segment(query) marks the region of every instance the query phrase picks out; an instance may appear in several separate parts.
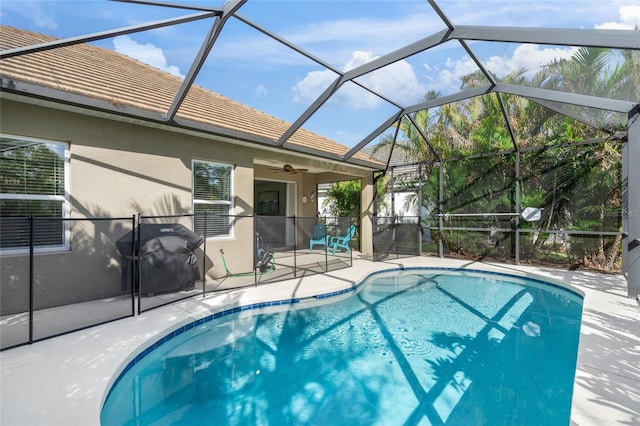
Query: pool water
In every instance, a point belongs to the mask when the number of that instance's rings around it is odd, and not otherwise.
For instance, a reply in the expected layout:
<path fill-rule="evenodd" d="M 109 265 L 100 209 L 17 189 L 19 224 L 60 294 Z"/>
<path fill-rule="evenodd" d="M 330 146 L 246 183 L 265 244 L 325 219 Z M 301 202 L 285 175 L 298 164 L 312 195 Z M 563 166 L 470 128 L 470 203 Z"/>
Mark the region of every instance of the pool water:
<path fill-rule="evenodd" d="M 102 409 L 102 425 L 453 425 L 569 425 L 582 305 L 581 297 L 563 288 L 505 275 L 413 269 L 372 274 L 354 293 L 314 302 L 301 301 L 286 308 L 247 311 L 207 322 L 168 340 L 135 363 L 115 384 Z"/>

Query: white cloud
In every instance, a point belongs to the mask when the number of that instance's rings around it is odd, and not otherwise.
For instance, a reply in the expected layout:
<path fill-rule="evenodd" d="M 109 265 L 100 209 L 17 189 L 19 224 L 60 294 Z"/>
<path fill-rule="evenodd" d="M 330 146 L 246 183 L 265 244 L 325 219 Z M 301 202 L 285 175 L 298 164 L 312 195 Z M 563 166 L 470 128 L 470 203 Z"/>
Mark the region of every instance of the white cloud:
<path fill-rule="evenodd" d="M 263 84 L 258 84 L 258 85 L 255 90 L 256 96 L 256 98 L 262 97 L 266 97 L 268 95 L 266 86 Z"/>
<path fill-rule="evenodd" d="M 595 25 L 595 29 L 629 29 L 633 30 L 640 27 L 640 6 L 622 6 L 619 8 L 620 22 L 608 22 L 601 24 Z"/>
<path fill-rule="evenodd" d="M 572 47 L 541 47 L 536 44 L 524 44 L 515 49 L 512 60 L 515 69 L 523 68 L 528 70 L 528 75 L 535 74 L 544 66 L 549 64 L 555 60 L 569 58 L 576 52 L 576 48 Z"/>
<path fill-rule="evenodd" d="M 420 83 L 413 67 L 407 61 L 400 61 L 355 79 L 360 83 L 380 94 L 400 103 L 409 104 L 413 103 L 420 99 L 425 92 L 425 87 Z M 309 72 L 293 89 L 293 102 L 314 101 L 338 76 L 330 70 Z M 347 83 L 340 88 L 333 97 L 331 101 L 354 110 L 375 108 L 384 102 L 381 98 L 365 90 L 354 84 Z M 352 53 L 351 59 L 341 68 L 346 72 L 378 58 L 370 52 L 357 51 Z"/>
<path fill-rule="evenodd" d="M 337 76 L 336 74 L 328 70 L 323 71 L 314 71 L 307 73 L 306 77 L 295 85 L 296 86 L 292 89 L 293 95 L 292 102 L 303 102 L 316 99 Z"/>
<path fill-rule="evenodd" d="M 542 47 L 536 44 L 522 44 L 515 49 L 510 56 L 502 55 L 496 55 L 480 59 L 485 67 L 500 78 L 515 70 L 522 69 L 528 70 L 525 75 L 530 77 L 536 73 L 544 66 L 555 60 L 570 57 L 576 52 L 577 47 Z M 457 59 L 447 58 L 442 69 L 438 69 L 437 64 L 424 64 L 424 68 L 427 72 L 433 88 L 448 93 L 458 91 L 460 84 L 459 77 L 474 71 L 477 67 L 471 58 L 464 58 Z M 640 6 L 633 6 L 625 5 L 619 7 L 619 21 L 600 24 L 593 26 L 597 29 L 634 29 L 640 27 Z"/>
<path fill-rule="evenodd" d="M 115 50 L 117 52 L 138 60 L 149 65 L 181 78 L 184 78 L 180 71 L 179 67 L 172 65 L 168 65 L 167 60 L 162 49 L 155 46 L 149 43 L 145 44 L 141 44 L 135 41 L 125 34 L 124 36 L 118 36 L 113 39 Z"/>
<path fill-rule="evenodd" d="M 420 100 L 426 91 L 426 89 L 420 81 L 413 66 L 406 61 L 401 60 L 364 76 L 359 78 L 358 81 L 362 82 L 375 91 L 399 103 L 407 105 L 412 104 Z M 382 102 L 379 98 L 375 97 L 377 103 Z M 375 58 L 370 56 L 368 62 Z"/>
<path fill-rule="evenodd" d="M 405 105 L 417 103 L 428 90 L 435 90 L 447 94 L 459 91 L 461 83 L 460 77 L 475 72 L 479 68 L 469 56 L 458 59 L 447 57 L 439 68 L 438 64 L 424 64 L 425 80 L 421 81 L 412 65 L 405 61 L 400 61 L 358 78 L 357 81 L 386 97 Z M 528 70 L 525 75 L 531 76 L 539 71 L 544 66 L 557 59 L 568 58 L 575 52 L 575 48 L 567 47 L 546 47 L 535 44 L 522 44 L 513 51 L 511 55 L 495 55 L 481 59 L 485 67 L 500 78 L 515 70 L 522 69 Z M 338 77 L 332 72 L 327 70 L 310 72 L 293 88 L 293 102 L 312 102 Z M 374 109 L 383 103 L 382 99 L 351 84 L 346 84 L 332 97 L 331 101 L 353 110 L 366 109 Z M 352 52 L 352 58 L 342 67 L 345 72 L 377 58 L 369 52 Z"/>
<path fill-rule="evenodd" d="M 373 109 L 380 105 L 382 101 L 380 98 L 370 92 L 364 90 L 354 84 L 347 83 L 341 87 L 335 95 L 331 98 L 330 102 L 337 104 L 352 110 L 369 109 Z"/>
<path fill-rule="evenodd" d="M 435 91 L 445 92 L 442 94 L 446 94 L 453 91 L 457 91 L 460 85 L 460 81 L 457 75 L 449 70 L 445 69 L 440 71 L 434 75 L 428 77 L 430 84 L 430 89 Z M 437 70 L 437 66 L 433 68 Z"/>
<path fill-rule="evenodd" d="M 54 30 L 58 29 L 59 25 L 54 16 L 50 15 L 38 7 L 35 12 L 36 13 L 31 14 L 31 17 L 39 28 L 43 28 L 49 30 Z"/>
<path fill-rule="evenodd" d="M 440 92 L 444 95 L 459 91 L 461 83 L 460 77 L 471 73 L 479 69 L 471 58 L 464 58 L 457 60 L 447 57 L 442 66 L 424 64 L 424 68 L 428 71 L 427 77 L 429 81 L 429 89 Z M 497 60 L 494 57 L 493 61 Z"/>
<path fill-rule="evenodd" d="M 351 59 L 347 62 L 343 68 L 343 71 L 349 71 L 367 63 L 374 59 L 378 57 L 374 57 L 371 52 L 355 51 L 352 55 Z"/>
<path fill-rule="evenodd" d="M 554 60 L 571 57 L 577 49 L 572 47 L 542 47 L 536 44 L 522 44 L 516 48 L 510 56 L 495 55 L 480 59 L 485 68 L 493 73 L 500 79 L 515 70 L 523 69 L 527 70 L 526 76 L 532 76 Z M 446 94 L 458 91 L 460 87 L 460 77 L 468 74 L 478 69 L 475 63 L 471 58 L 466 57 L 455 60 L 448 57 L 444 63 L 445 69 L 430 73 L 431 88 L 441 91 Z M 425 69 L 437 71 L 437 67 L 425 65 Z"/>
<path fill-rule="evenodd" d="M 608 23 L 599 24 L 594 27 L 597 29 L 605 29 L 622 30 L 633 29 L 628 26 L 624 24 L 615 22 L 606 22 Z"/>
<path fill-rule="evenodd" d="M 457 92 L 460 88 L 460 77 L 478 69 L 474 61 L 467 56 L 455 57 L 444 57 L 441 62 L 433 56 L 429 63 L 424 63 L 419 75 L 408 61 L 400 61 L 359 78 L 357 80 L 379 93 L 401 103 L 412 104 L 419 100 L 427 90 L 438 90 L 446 94 Z M 484 56 L 476 52 L 486 68 L 501 78 L 513 71 L 522 69 L 527 70 L 525 76 L 530 77 L 555 60 L 571 57 L 576 52 L 576 47 L 550 46 L 531 44 L 522 44 L 510 52 L 504 45 L 495 44 L 497 48 L 503 50 L 493 54 L 489 53 Z M 304 32 L 290 35 L 295 41 L 313 44 L 330 41 L 349 40 L 355 35 L 380 42 L 379 31 L 377 35 L 367 33 L 373 27 L 380 30 L 380 26 L 364 25 L 365 21 L 344 21 L 318 23 L 312 28 L 306 27 Z M 307 74 L 293 89 L 293 98 L 295 102 L 314 101 L 337 77 L 332 71 L 315 71 Z M 346 84 L 330 99 L 352 109 L 371 109 L 380 105 L 383 101 L 353 85 Z M 598 28 L 633 28 L 640 25 L 640 6 L 632 6 L 625 4 L 618 8 L 620 18 L 618 22 L 610 22 L 594 26 Z M 376 58 L 370 51 L 351 51 L 342 68 L 345 71 L 355 68 Z M 548 12 L 548 8 L 554 9 L 555 3 L 545 3 L 538 12 Z M 394 31 L 384 31 L 391 36 L 403 31 L 396 27 Z M 410 21 L 394 22 L 408 25 Z M 411 31 L 414 36 L 418 33 Z"/>
<path fill-rule="evenodd" d="M 621 6 L 620 11 L 621 21 L 626 24 L 633 28 L 640 27 L 640 5 L 636 6 Z"/>

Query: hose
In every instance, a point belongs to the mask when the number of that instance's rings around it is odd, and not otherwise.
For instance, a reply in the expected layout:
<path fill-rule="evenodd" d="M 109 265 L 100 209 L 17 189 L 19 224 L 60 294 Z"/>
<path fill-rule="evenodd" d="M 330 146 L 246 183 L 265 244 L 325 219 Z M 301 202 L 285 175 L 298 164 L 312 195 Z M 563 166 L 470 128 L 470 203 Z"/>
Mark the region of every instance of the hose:
<path fill-rule="evenodd" d="M 256 273 L 255 271 L 253 272 L 237 273 L 235 274 L 230 272 L 226 263 L 226 262 L 223 249 L 220 249 L 221 256 L 225 270 L 227 274 L 227 276 L 232 277 L 254 276 Z M 258 272 L 259 275 L 273 271 L 276 268 L 272 266 L 269 266 L 266 271 L 262 272 L 262 271 Z M 275 257 L 272 252 L 273 259 L 275 260 Z"/>

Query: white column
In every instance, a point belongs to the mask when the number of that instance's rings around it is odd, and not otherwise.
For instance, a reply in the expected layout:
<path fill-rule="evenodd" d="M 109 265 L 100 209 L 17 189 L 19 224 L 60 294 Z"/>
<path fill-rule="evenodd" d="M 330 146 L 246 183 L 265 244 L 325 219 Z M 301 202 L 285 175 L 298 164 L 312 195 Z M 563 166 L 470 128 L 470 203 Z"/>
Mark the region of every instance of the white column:
<path fill-rule="evenodd" d="M 373 223 L 374 201 L 374 193 L 375 187 L 373 173 L 368 176 L 361 179 L 361 201 L 360 224 L 360 252 L 363 254 L 373 255 Z"/>

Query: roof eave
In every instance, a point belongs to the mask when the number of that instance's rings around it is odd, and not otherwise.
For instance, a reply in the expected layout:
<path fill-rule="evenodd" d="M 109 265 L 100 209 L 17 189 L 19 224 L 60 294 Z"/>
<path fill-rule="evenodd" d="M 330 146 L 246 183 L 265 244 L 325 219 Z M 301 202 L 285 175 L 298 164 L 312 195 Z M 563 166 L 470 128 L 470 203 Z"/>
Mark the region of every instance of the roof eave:
<path fill-rule="evenodd" d="M 177 117 L 173 120 L 168 121 L 165 114 L 118 103 L 60 90 L 14 79 L 4 77 L 0 77 L 0 97 L 12 100 L 47 106 L 53 108 L 110 119 L 174 131 L 180 131 L 207 138 L 215 137 L 226 142 L 245 145 L 250 145 L 274 150 L 294 153 L 312 157 L 318 157 L 374 171 L 383 169 L 385 165 L 357 158 L 353 158 L 345 162 L 341 155 L 294 144 L 288 144 L 284 147 L 276 145 L 278 141 L 249 133 Z"/>

